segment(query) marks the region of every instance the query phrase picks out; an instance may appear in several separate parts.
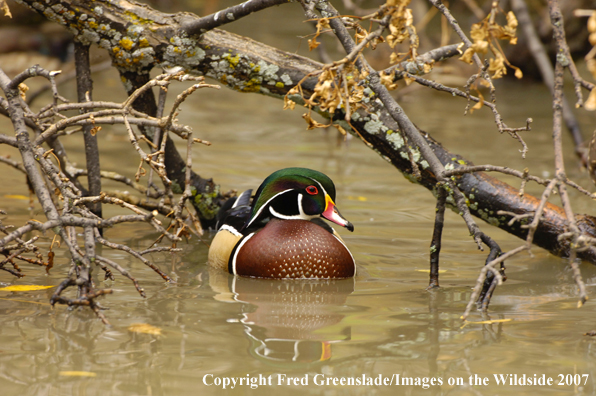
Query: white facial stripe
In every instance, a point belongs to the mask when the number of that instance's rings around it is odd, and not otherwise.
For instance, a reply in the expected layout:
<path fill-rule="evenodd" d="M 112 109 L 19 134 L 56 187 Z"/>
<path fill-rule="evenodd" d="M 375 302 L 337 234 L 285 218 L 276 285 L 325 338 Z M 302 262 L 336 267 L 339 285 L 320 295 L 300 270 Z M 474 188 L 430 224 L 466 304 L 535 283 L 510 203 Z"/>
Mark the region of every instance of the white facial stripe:
<path fill-rule="evenodd" d="M 234 256 L 232 262 L 232 274 L 237 275 L 236 267 L 237 261 L 237 257 L 240 251 L 243 246 L 255 233 L 251 233 L 243 239 L 237 247 L 235 251 Z"/>
<path fill-rule="evenodd" d="M 327 193 L 323 186 L 316 180 L 313 179 L 320 187 L 322 191 L 323 191 L 326 196 L 327 194 Z"/>
<path fill-rule="evenodd" d="M 275 217 L 278 218 L 285 220 L 299 220 L 297 219 L 306 220 L 310 220 L 319 216 L 315 215 L 314 216 L 306 215 L 301 209 L 301 213 L 297 215 L 290 215 L 292 216 L 283 215 L 274 210 L 272 206 L 269 209 L 271 214 Z"/>
<path fill-rule="evenodd" d="M 292 190 L 290 189 L 286 190 L 285 190 L 275 195 L 263 204 L 252 219 L 247 225 L 247 227 L 250 226 L 253 221 L 258 218 L 265 207 L 274 199 L 278 196 Z"/>
<path fill-rule="evenodd" d="M 300 216 L 303 217 L 305 216 L 305 214 L 302 207 L 302 202 L 303 196 L 302 194 L 298 194 L 297 202 Z"/>

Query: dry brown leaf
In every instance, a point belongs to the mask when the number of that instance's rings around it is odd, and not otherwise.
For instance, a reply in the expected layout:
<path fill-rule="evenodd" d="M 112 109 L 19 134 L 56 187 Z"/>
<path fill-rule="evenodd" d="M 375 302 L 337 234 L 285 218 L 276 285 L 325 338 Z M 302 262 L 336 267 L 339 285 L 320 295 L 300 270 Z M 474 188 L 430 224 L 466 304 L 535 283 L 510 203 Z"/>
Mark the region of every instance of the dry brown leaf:
<path fill-rule="evenodd" d="M 394 71 L 391 71 L 393 72 L 386 74 L 383 70 L 380 74 L 380 79 L 382 84 L 389 90 L 393 90 L 397 88 L 398 84 L 394 82 Z"/>
<path fill-rule="evenodd" d="M 585 103 L 584 104 L 584 108 L 589 111 L 595 111 L 596 109 L 596 88 L 595 88 L 593 89 L 592 89 Z"/>
<path fill-rule="evenodd" d="M 364 89 L 362 86 L 356 85 L 352 88 L 349 98 L 349 103 L 352 105 L 356 104 L 361 102 L 364 96 Z"/>
<path fill-rule="evenodd" d="M 459 59 L 460 60 L 469 64 L 473 64 L 473 55 L 475 54 L 475 50 L 471 47 L 470 47 L 466 49 L 463 54 Z"/>
<path fill-rule="evenodd" d="M 512 65 L 508 65 L 511 67 L 515 70 L 515 74 L 514 72 L 515 77 L 519 79 L 523 78 L 523 73 L 520 68 L 517 67 Z"/>
<path fill-rule="evenodd" d="M 473 110 L 480 110 L 483 106 L 484 98 L 481 92 L 479 91 L 477 91 L 478 96 L 479 100 L 475 105 L 470 108 L 470 112 L 471 114 L 475 111 Z"/>
<path fill-rule="evenodd" d="M 328 127 L 329 125 L 322 124 L 316 121 L 311 117 L 310 113 L 304 113 L 302 117 L 304 118 L 307 123 L 307 130 L 312 130 L 312 129 Z"/>
<path fill-rule="evenodd" d="M 326 17 L 318 20 L 317 25 L 321 27 L 321 28 L 330 29 L 329 20 L 330 19 Z"/>
<path fill-rule="evenodd" d="M 22 83 L 21 82 L 18 86 L 19 92 L 21 97 L 25 102 L 26 98 L 26 93 L 29 89 L 29 88 L 26 84 Z"/>
<path fill-rule="evenodd" d="M 358 26 L 356 28 L 357 30 L 354 36 L 354 39 L 357 44 L 358 44 L 365 40 L 368 35 L 366 31 Z M 368 47 L 368 44 L 365 46 Z"/>
<path fill-rule="evenodd" d="M 289 109 L 294 110 L 296 103 L 292 100 L 285 96 L 284 99 L 284 103 L 283 110 Z"/>
<path fill-rule="evenodd" d="M 8 6 L 8 5 L 5 0 L 0 0 L 0 10 L 4 12 L 4 16 L 6 16 L 12 18 L 12 15 Z"/>
<path fill-rule="evenodd" d="M 482 54 L 486 54 L 490 48 L 494 56 L 490 61 L 489 71 L 493 74 L 493 78 L 500 78 L 507 73 L 506 66 L 509 66 L 515 69 L 515 77 L 522 78 L 523 74 L 519 68 L 513 66 L 506 60 L 505 56 L 496 40 L 508 40 L 511 45 L 517 44 L 517 33 L 518 21 L 514 13 L 510 10 L 506 15 L 507 25 L 501 26 L 495 22 L 494 13 L 498 11 L 494 8 L 491 13 L 493 17 L 490 15 L 480 22 L 472 25 L 470 33 L 471 37 L 474 42 L 470 48 L 466 49 L 460 60 L 472 65 L 474 53 Z"/>
<path fill-rule="evenodd" d="M 503 57 L 499 54 L 494 58 L 489 59 L 489 66 L 488 71 L 492 73 L 492 78 L 495 79 L 502 78 L 507 72 Z"/>
<path fill-rule="evenodd" d="M 390 56 L 390 64 L 396 64 L 398 62 L 399 58 L 398 59 L 398 54 L 394 52 L 392 52 Z"/>
<path fill-rule="evenodd" d="M 486 23 L 483 21 L 484 22 L 477 23 L 472 25 L 470 34 L 473 41 L 483 41 L 487 39 L 489 35 L 488 27 Z"/>

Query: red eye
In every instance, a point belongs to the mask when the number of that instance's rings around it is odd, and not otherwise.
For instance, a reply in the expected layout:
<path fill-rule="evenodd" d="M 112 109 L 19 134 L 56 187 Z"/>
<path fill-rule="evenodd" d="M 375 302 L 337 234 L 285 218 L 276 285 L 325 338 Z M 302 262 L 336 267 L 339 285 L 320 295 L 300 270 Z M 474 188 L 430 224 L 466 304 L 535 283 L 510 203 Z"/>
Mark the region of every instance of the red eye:
<path fill-rule="evenodd" d="M 312 185 L 306 188 L 306 192 L 311 195 L 316 195 L 318 192 L 318 190 L 316 186 Z"/>

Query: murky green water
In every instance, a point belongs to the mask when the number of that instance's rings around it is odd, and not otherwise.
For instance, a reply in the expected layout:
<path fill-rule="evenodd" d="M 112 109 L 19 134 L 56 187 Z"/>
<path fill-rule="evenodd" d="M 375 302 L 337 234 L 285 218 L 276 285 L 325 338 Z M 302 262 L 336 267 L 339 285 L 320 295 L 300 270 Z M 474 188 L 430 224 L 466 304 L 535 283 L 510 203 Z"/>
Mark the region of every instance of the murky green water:
<path fill-rule="evenodd" d="M 363 270 L 357 280 L 285 282 L 236 278 L 206 267 L 208 236 L 203 241 L 191 240 L 180 255 L 155 254 L 150 259 L 175 279 L 176 284 L 164 284 L 157 274 L 123 253 L 103 249 L 102 254 L 129 269 L 145 289 L 148 298 L 142 299 L 129 281 L 120 276 L 113 282 L 96 278 L 99 286 L 112 288 L 115 293 L 102 300 L 112 327 L 103 326 L 88 310 L 71 310 L 59 305 L 52 310 L 47 302 L 53 291 L 0 293 L 0 394 L 5 395 L 185 395 L 222 393 L 225 379 L 264 380 L 265 385 L 235 385 L 233 394 L 446 394 L 469 395 L 516 394 L 593 394 L 596 389 L 595 342 L 582 334 L 596 327 L 594 302 L 577 310 L 576 289 L 565 262 L 535 247 L 533 256 L 522 254 L 507 262 L 508 281 L 497 289 L 487 316 L 473 312 L 470 321 L 501 320 L 492 324 L 462 324 L 460 319 L 486 254 L 478 251 L 457 215 L 448 212 L 442 254 L 441 290 L 426 292 L 429 248 L 435 203 L 429 192 L 412 184 L 356 139 L 340 144 L 334 131 L 306 131 L 300 110 L 282 112 L 282 102 L 223 90 L 197 92 L 183 107 L 180 120 L 192 125 L 197 135 L 214 143 L 211 147 L 196 146 L 193 153 L 195 171 L 215 179 L 225 189 L 255 188 L 270 172 L 286 166 L 306 166 L 326 172 L 337 184 L 339 209 L 355 226 L 354 234 L 339 230 Z M 531 150 L 526 161 L 520 159 L 517 142 L 497 132 L 487 110 L 462 118 L 465 102 L 422 90 L 402 99 L 409 116 L 446 146 L 476 162 L 530 169 L 534 174 L 552 173 L 549 96 L 541 87 L 506 85 L 501 85 L 500 106 L 509 125 L 521 126 L 527 116 L 535 118 L 534 130 L 526 135 Z M 105 127 L 100 134 L 103 168 L 133 175 L 139 163 L 122 130 Z M 2 224 L 21 224 L 29 219 L 28 202 L 13 195 L 28 195 L 20 174 L 2 166 L 0 207 L 9 212 Z M 38 268 L 22 265 L 27 277 L 18 280 L 0 271 L 0 284 L 57 285 L 65 276 L 69 264 L 63 249 L 57 250 L 57 266 L 46 276 Z M 148 246 L 159 236 L 145 224 L 120 226 L 105 232 L 110 239 L 139 249 Z M 552 378 L 552 385 L 498 385 L 494 374 Z M 96 76 L 97 99 L 120 91 L 117 75 L 106 73 Z M 519 246 L 520 241 L 481 222 L 481 226 L 507 250 Z M 588 263 L 581 266 L 591 297 L 596 291 L 596 268 Z M 129 325 L 144 323 L 161 329 L 162 335 L 129 332 Z M 587 185 L 587 178 L 569 161 L 570 177 Z M 586 198 L 575 201 L 575 212 L 593 212 Z M 82 146 L 80 137 L 74 136 L 64 142 L 71 150 Z M 341 380 L 371 382 L 370 386 L 333 385 Z M 476 375 L 488 385 L 470 385 L 469 376 Z M 412 378 L 413 385 L 394 385 L 397 378 Z M 582 114 L 586 131 L 591 131 L 593 120 Z M 393 385 L 378 385 L 379 377 L 393 380 Z M 106 183 L 105 189 L 118 189 L 115 183 Z M 82 164 L 81 149 L 73 158 Z M 72 371 L 85 372 L 87 376 L 74 376 Z M 121 212 L 110 207 L 107 216 Z M 47 236 L 40 245 L 49 245 Z"/>

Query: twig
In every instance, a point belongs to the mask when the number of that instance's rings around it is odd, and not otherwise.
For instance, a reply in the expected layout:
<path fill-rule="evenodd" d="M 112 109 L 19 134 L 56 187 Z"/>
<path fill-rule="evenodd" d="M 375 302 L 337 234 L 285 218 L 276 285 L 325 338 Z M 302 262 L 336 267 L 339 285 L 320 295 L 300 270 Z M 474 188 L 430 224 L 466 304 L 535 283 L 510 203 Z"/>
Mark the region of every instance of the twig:
<path fill-rule="evenodd" d="M 496 276 L 500 276 L 499 271 L 494 268 L 497 264 L 500 264 L 511 257 L 518 253 L 527 249 L 527 245 L 522 245 L 508 252 L 504 253 L 500 256 L 484 266 L 481 270 L 478 278 L 463 315 L 462 314 L 461 319 L 465 321 L 478 298 L 485 282 L 486 276 L 489 271 L 493 273 Z"/>
<path fill-rule="evenodd" d="M 430 249 L 430 266 L 429 285 L 427 289 L 435 288 L 439 287 L 439 260 L 441 247 L 442 233 L 444 222 L 444 216 L 447 193 L 445 190 L 445 185 L 441 184 L 437 184 L 436 188 L 437 192 L 436 209 L 434 226 Z"/>
<path fill-rule="evenodd" d="M 528 42 L 527 46 L 539 70 L 545 84 L 553 94 L 554 84 L 554 70 L 548 55 L 536 31 L 529 14 L 525 0 L 511 0 L 511 6 L 517 17 L 519 24 L 522 28 Z M 583 138 L 579 124 L 565 96 L 563 99 L 563 116 L 567 127 L 574 141 L 576 149 L 576 154 L 582 159 L 582 150 L 579 149 L 583 142 Z"/>
<path fill-rule="evenodd" d="M 190 22 L 183 23 L 182 30 L 189 35 L 198 35 L 215 28 L 234 21 L 263 9 L 282 4 L 289 3 L 289 0 L 249 0 L 242 3 L 219 11 L 211 15 L 194 20 Z"/>
<path fill-rule="evenodd" d="M 93 196 L 100 194 L 101 190 L 100 162 L 96 131 L 97 127 L 91 124 L 83 126 L 83 132 L 88 184 L 88 194 Z M 75 60 L 78 102 L 92 101 L 92 89 L 93 89 L 91 76 L 89 56 L 89 46 L 75 41 Z M 101 202 L 97 202 L 92 204 L 89 208 L 96 216 L 102 217 L 102 211 Z"/>
<path fill-rule="evenodd" d="M 561 133 L 563 98 L 564 76 L 564 67 L 569 68 L 574 79 L 574 84 L 578 98 L 578 106 L 582 101 L 580 83 L 576 77 L 577 71 L 573 62 L 571 59 L 565 39 L 565 35 L 562 15 L 557 1 L 553 0 L 548 0 L 549 11 L 554 31 L 554 37 L 556 41 L 558 52 L 554 75 L 553 114 L 553 137 L 555 168 L 555 173 L 557 180 L 562 182 L 558 184 L 558 189 L 562 205 L 566 215 L 568 223 L 568 227 L 573 236 L 569 242 L 571 251 L 569 258 L 569 263 L 574 273 L 574 279 L 580 291 L 580 298 L 578 306 L 583 305 L 587 299 L 585 286 L 576 262 L 576 250 L 579 245 L 579 240 L 581 233 L 577 225 L 565 184 L 563 183 L 567 178 L 564 165 Z"/>

